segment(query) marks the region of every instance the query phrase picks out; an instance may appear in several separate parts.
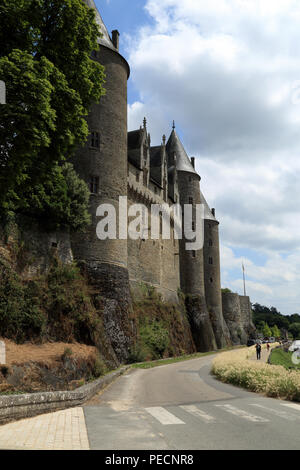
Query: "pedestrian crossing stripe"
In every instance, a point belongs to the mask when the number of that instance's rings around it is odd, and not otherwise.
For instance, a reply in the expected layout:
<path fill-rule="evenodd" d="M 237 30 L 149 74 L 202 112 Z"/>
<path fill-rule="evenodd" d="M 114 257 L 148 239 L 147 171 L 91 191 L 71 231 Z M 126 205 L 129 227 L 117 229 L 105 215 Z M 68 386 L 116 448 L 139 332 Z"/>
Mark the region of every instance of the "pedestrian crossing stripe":
<path fill-rule="evenodd" d="M 145 410 L 151 415 L 155 418 L 163 425 L 180 425 L 185 424 L 184 422 L 168 411 L 162 407 L 153 407 L 151 408 L 146 408 Z"/>
<path fill-rule="evenodd" d="M 214 405 L 217 407 L 224 410 L 225 411 L 243 419 L 253 422 L 259 422 L 264 423 L 269 422 L 269 420 L 265 418 L 263 418 L 259 416 L 253 415 L 245 411 L 235 407 L 229 404 L 226 404 L 222 405 Z"/>
<path fill-rule="evenodd" d="M 198 408 L 197 406 L 193 405 L 187 405 L 185 406 L 180 406 L 181 410 L 182 409 L 186 412 L 198 418 L 200 418 L 206 422 L 207 423 L 214 423 L 216 422 L 216 418 L 213 418 L 215 417 L 209 415 L 203 411 Z"/>
<path fill-rule="evenodd" d="M 300 404 L 292 403 L 282 403 L 281 405 L 283 406 L 292 408 L 298 411 L 300 411 Z"/>
<path fill-rule="evenodd" d="M 148 413 L 163 425 L 181 425 L 186 424 L 185 422 L 163 407 L 150 407 L 144 409 Z M 266 417 L 261 417 L 229 404 L 216 404 L 215 407 L 220 409 L 237 417 L 254 423 L 267 423 L 271 421 Z M 214 424 L 221 421 L 219 419 L 202 410 L 197 405 L 181 405 L 177 408 L 197 418 L 198 418 L 207 424 Z M 298 416 L 283 410 L 267 407 L 260 403 L 251 403 L 247 406 L 255 407 L 266 413 L 291 421 L 295 421 L 300 418 L 300 415 Z M 281 403 L 282 406 L 293 408 L 300 412 L 300 404 L 292 403 Z"/>
<path fill-rule="evenodd" d="M 272 408 L 270 408 L 260 404 L 253 404 L 250 406 L 254 406 L 272 414 L 275 416 L 282 417 L 280 418 L 286 419 L 290 421 L 296 421 L 297 419 L 297 417 L 287 412 L 279 410 Z"/>

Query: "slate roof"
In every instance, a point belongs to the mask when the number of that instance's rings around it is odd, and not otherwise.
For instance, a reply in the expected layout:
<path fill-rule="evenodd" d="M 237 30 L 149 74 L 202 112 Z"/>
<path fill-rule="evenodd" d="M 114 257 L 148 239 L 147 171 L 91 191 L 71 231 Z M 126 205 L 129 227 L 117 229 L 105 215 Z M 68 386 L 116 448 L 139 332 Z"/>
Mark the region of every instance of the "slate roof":
<path fill-rule="evenodd" d="M 141 140 L 141 130 L 133 130 L 135 131 L 128 132 L 128 149 L 135 149 L 140 148 Z"/>
<path fill-rule="evenodd" d="M 96 17 L 96 21 L 103 36 L 100 38 L 98 38 L 98 43 L 111 49 L 115 51 L 117 51 L 113 44 L 107 29 L 97 8 L 95 4 L 94 0 L 84 0 L 84 1 L 87 5 L 89 7 L 95 10 Z"/>
<path fill-rule="evenodd" d="M 178 171 L 183 171 L 196 174 L 198 175 L 191 162 L 174 128 L 171 134 L 167 143 L 167 151 L 170 156 L 175 152 L 177 160 L 176 166 Z"/>
<path fill-rule="evenodd" d="M 217 221 L 217 220 L 211 211 L 207 202 L 202 192 L 200 190 L 200 196 L 201 202 L 204 206 L 204 219 L 206 220 L 210 220 Z"/>

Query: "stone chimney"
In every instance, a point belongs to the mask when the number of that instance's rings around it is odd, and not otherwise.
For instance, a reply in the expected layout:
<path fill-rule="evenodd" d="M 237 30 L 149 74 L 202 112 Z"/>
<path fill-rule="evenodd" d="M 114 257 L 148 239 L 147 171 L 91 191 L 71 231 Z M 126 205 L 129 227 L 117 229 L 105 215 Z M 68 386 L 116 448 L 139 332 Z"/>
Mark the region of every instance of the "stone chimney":
<path fill-rule="evenodd" d="M 216 213 L 215 208 L 214 208 L 212 209 L 211 210 L 211 211 L 214 217 L 215 217 Z"/>
<path fill-rule="evenodd" d="M 191 162 L 194 169 L 195 167 L 195 157 L 191 157 Z"/>
<path fill-rule="evenodd" d="M 119 40 L 120 34 L 118 30 L 113 30 L 112 33 L 112 41 L 115 48 L 119 51 Z"/>

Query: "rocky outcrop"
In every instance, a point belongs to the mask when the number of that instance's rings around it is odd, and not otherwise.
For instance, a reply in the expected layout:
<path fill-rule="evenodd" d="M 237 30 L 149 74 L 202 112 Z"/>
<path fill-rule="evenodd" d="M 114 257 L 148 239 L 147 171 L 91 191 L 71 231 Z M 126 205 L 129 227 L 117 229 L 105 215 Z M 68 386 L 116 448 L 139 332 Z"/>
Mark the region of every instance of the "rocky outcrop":
<path fill-rule="evenodd" d="M 216 340 L 210 318 L 207 308 L 205 299 L 203 297 L 195 295 L 193 296 L 190 295 L 186 297 L 186 306 L 187 312 L 191 327 L 193 337 L 195 345 L 196 345 L 197 351 L 202 352 L 212 351 L 218 349 Z"/>

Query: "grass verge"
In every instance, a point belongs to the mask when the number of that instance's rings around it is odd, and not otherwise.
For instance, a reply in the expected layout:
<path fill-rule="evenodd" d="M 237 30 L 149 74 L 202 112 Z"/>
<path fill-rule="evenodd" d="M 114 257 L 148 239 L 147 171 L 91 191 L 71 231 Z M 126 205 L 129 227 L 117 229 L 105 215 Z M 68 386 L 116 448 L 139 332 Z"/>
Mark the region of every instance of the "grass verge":
<path fill-rule="evenodd" d="M 273 365 L 280 365 L 286 368 L 287 369 L 295 369 L 300 371 L 300 364 L 298 365 L 294 364 L 292 361 L 292 357 L 293 353 L 291 352 L 285 352 L 283 349 L 279 348 L 273 350 L 270 359 L 270 363 Z"/>
<path fill-rule="evenodd" d="M 201 353 L 196 353 L 188 355 L 184 355 L 176 357 L 171 358 L 145 362 L 132 364 L 131 365 L 132 368 L 136 368 L 147 369 L 166 365 L 190 360 L 221 353 L 225 351 L 230 351 L 237 348 L 226 348 L 226 349 Z M 245 347 L 238 347 L 240 349 Z"/>
<path fill-rule="evenodd" d="M 257 393 L 262 393 L 269 397 L 278 398 L 300 402 L 300 375 L 298 370 L 293 370 L 289 371 L 281 365 L 270 365 L 249 359 L 255 354 L 255 346 L 244 350 L 225 352 L 214 359 L 212 367 L 212 372 L 220 381 L 241 387 Z"/>

